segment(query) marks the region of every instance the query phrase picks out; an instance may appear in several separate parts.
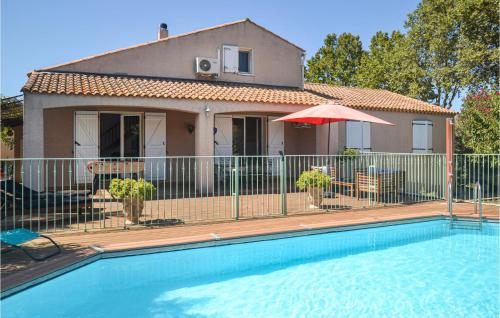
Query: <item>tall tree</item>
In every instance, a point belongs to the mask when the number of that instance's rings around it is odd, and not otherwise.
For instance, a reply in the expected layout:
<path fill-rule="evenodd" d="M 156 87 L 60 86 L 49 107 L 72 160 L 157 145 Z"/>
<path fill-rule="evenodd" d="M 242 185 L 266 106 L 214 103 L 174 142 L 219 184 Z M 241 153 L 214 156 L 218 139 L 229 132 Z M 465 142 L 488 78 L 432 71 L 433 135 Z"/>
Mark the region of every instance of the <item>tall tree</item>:
<path fill-rule="evenodd" d="M 361 58 L 364 53 L 362 48 L 362 44 L 360 38 L 349 33 L 343 33 L 339 36 L 333 33 L 327 35 L 324 41 L 324 45 L 316 53 L 307 63 L 307 67 L 305 71 L 305 77 L 307 81 L 343 85 L 348 86 L 352 86 L 356 85 L 356 74 L 361 61 Z"/>
<path fill-rule="evenodd" d="M 424 73 L 423 77 L 431 81 L 430 101 L 447 108 L 451 107 L 453 102 L 460 92 L 495 83 L 498 79 L 497 75 L 499 51 L 498 0 L 423 0 L 418 6 L 416 10 L 409 15 L 405 25 L 410 45 L 416 52 L 418 59 L 418 64 Z"/>
<path fill-rule="evenodd" d="M 424 73 L 419 67 L 416 53 L 409 44 L 409 42 L 401 32 L 395 31 L 390 35 L 379 30 L 371 40 L 370 49 L 362 58 L 360 66 L 356 75 L 356 81 L 359 86 L 371 88 L 385 89 L 405 95 L 422 99 L 429 99 L 429 80 L 425 78 Z"/>

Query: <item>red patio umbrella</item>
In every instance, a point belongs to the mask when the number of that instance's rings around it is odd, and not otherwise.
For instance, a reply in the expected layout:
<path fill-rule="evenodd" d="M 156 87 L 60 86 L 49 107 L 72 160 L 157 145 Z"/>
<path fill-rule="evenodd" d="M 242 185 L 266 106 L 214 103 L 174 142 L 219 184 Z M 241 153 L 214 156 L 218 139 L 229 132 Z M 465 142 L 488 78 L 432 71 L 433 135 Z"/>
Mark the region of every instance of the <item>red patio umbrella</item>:
<path fill-rule="evenodd" d="M 357 121 L 362 121 L 390 125 L 395 125 L 391 123 L 376 117 L 354 109 L 342 105 L 335 101 L 329 101 L 328 103 L 308 108 L 274 120 L 275 121 L 289 122 L 306 123 L 317 125 L 329 123 L 328 134 L 328 154 L 329 156 L 330 138 L 330 123 L 335 122 L 352 120 Z"/>

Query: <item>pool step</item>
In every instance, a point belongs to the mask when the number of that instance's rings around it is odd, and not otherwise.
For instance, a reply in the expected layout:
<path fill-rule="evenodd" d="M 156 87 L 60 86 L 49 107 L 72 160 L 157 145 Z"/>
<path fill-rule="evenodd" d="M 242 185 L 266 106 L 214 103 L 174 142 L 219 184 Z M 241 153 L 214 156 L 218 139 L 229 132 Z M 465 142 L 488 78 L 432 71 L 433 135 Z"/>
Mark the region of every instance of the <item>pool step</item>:
<path fill-rule="evenodd" d="M 472 230 L 481 231 L 482 225 L 481 227 L 481 223 L 482 222 L 465 220 L 453 219 L 451 223 L 450 224 L 450 228 L 453 229 L 457 229 Z"/>

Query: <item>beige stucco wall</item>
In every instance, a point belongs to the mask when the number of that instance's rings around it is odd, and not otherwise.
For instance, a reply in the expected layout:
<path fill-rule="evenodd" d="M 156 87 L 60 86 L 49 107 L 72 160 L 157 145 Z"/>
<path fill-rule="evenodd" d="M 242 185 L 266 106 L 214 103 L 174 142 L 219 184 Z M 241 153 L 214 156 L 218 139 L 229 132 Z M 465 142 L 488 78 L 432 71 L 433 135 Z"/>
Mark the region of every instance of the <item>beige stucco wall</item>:
<path fill-rule="evenodd" d="M 101 73 L 151 76 L 192 79 L 196 78 L 194 70 L 194 61 L 196 57 L 206 57 L 217 58 L 218 49 L 222 51 L 222 45 L 234 45 L 244 48 L 252 49 L 252 56 L 254 75 L 241 75 L 221 72 L 220 81 L 242 82 L 286 86 L 302 87 L 302 76 L 301 57 L 303 52 L 298 48 L 270 33 L 250 22 L 246 21 L 242 23 L 161 41 L 121 51 L 72 64 L 56 67 L 52 70 Z"/>
<path fill-rule="evenodd" d="M 416 120 L 429 120 L 433 122 L 433 143 L 434 153 L 445 153 L 445 126 L 446 116 L 438 115 L 423 114 L 399 112 L 371 111 L 365 111 L 365 112 L 395 124 L 394 126 L 375 124 L 371 124 L 371 146 L 373 152 L 412 153 L 413 137 L 412 121 Z M 345 147 L 346 143 L 346 127 L 345 122 L 332 124 L 331 135 L 331 142 L 330 153 L 335 154 L 341 153 Z M 317 144 L 319 153 L 326 154 L 327 136 L 327 124 L 317 128 Z"/>
<path fill-rule="evenodd" d="M 284 140 L 285 138 L 285 154 L 290 155 L 311 155 L 316 153 L 316 132 L 314 127 L 306 129 L 294 128 L 291 123 L 285 123 Z"/>

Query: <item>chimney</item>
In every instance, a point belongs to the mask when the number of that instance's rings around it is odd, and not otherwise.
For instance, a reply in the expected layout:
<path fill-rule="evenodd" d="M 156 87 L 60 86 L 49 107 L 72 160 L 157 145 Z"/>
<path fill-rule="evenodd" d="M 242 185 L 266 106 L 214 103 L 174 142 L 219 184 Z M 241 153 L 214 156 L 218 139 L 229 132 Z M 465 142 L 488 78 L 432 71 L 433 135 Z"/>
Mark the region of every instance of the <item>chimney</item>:
<path fill-rule="evenodd" d="M 168 36 L 168 27 L 166 23 L 161 23 L 160 26 L 158 33 L 158 40 L 169 37 Z"/>

